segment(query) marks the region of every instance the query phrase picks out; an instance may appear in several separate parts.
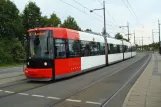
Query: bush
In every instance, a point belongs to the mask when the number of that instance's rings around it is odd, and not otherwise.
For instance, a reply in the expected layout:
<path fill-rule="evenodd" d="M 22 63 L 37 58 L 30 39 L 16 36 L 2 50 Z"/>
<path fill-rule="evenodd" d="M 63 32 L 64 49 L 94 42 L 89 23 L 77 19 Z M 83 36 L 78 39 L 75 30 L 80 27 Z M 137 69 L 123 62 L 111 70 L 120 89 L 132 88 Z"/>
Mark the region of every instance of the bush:
<path fill-rule="evenodd" d="M 21 42 L 17 40 L 8 40 L 3 38 L 3 40 L 0 40 L 0 65 L 9 64 L 15 63 L 19 63 L 22 62 L 22 59 L 25 59 L 25 50 L 22 46 Z"/>
<path fill-rule="evenodd" d="M 22 61 L 25 57 L 25 50 L 23 46 L 22 47 L 21 42 L 17 41 L 18 42 L 14 43 L 13 47 L 11 49 L 12 55 L 14 62 L 18 62 L 18 63 Z"/>

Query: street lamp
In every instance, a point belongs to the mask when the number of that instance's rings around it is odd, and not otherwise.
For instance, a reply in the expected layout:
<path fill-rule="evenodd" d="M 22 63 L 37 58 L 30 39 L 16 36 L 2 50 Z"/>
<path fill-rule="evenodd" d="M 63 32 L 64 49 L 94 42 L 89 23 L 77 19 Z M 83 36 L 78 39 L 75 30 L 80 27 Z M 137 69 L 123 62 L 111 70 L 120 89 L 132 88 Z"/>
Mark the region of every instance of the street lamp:
<path fill-rule="evenodd" d="M 108 50 L 107 41 L 106 36 L 107 38 L 106 26 L 106 22 L 105 9 L 105 1 L 103 1 L 103 8 L 95 9 L 89 11 L 92 12 L 96 10 L 103 10 L 104 22 L 104 27 L 103 34 L 105 42 L 105 53 L 107 53 L 106 58 L 106 65 L 108 65 Z"/>
<path fill-rule="evenodd" d="M 134 45 L 135 43 L 135 30 L 134 33 L 130 33 L 129 35 L 134 35 Z"/>
<path fill-rule="evenodd" d="M 90 12 L 94 12 L 96 10 L 103 10 L 104 22 L 104 28 L 103 35 L 105 36 L 107 34 L 106 31 L 106 22 L 105 9 L 105 1 L 103 1 L 103 8 L 90 10 Z"/>
<path fill-rule="evenodd" d="M 129 40 L 129 34 L 130 36 L 129 31 L 129 23 L 127 21 L 127 26 L 119 26 L 120 28 L 125 27 L 127 27 L 128 35 L 127 33 L 128 37 L 128 42 Z"/>

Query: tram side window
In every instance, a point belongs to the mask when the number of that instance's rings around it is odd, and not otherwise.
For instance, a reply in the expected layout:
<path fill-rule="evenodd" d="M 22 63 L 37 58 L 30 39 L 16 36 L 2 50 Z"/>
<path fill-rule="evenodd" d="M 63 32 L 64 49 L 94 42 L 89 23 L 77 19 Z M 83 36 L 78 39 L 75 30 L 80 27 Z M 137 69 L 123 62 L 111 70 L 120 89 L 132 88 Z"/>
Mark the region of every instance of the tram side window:
<path fill-rule="evenodd" d="M 124 47 L 124 52 L 127 52 L 128 48 L 125 44 Z"/>
<path fill-rule="evenodd" d="M 136 46 L 134 46 L 134 51 L 136 51 Z"/>
<path fill-rule="evenodd" d="M 69 57 L 77 57 L 81 55 L 80 50 L 80 41 L 76 40 L 68 40 L 69 53 Z"/>
<path fill-rule="evenodd" d="M 128 46 L 128 48 L 127 52 L 131 52 L 132 50 L 131 51 L 131 46 Z"/>
<path fill-rule="evenodd" d="M 123 51 L 123 47 L 124 46 L 120 45 L 120 53 L 124 52 Z"/>
<path fill-rule="evenodd" d="M 104 43 L 100 43 L 100 55 L 105 55 L 105 44 Z"/>
<path fill-rule="evenodd" d="M 81 56 L 90 56 L 90 42 L 86 41 L 81 41 Z"/>
<path fill-rule="evenodd" d="M 108 48 L 108 54 L 111 54 L 111 51 L 110 44 L 107 44 Z"/>
<path fill-rule="evenodd" d="M 65 41 L 64 39 L 55 39 L 55 50 L 54 48 L 55 54 L 55 58 L 66 58 L 66 54 Z"/>
<path fill-rule="evenodd" d="M 90 42 L 90 48 L 91 52 L 90 50 L 91 54 L 90 53 L 91 56 L 98 55 L 99 49 L 98 43 L 96 42 Z"/>
<path fill-rule="evenodd" d="M 136 47 L 134 45 L 132 48 L 133 53 L 135 50 L 136 52 Z"/>
<path fill-rule="evenodd" d="M 111 54 L 113 54 L 117 53 L 117 45 L 114 44 L 110 44 Z"/>
<path fill-rule="evenodd" d="M 120 45 L 117 45 L 117 53 L 120 53 L 121 52 L 120 47 Z"/>
<path fill-rule="evenodd" d="M 113 54 L 114 53 L 114 49 L 113 44 L 109 44 L 110 46 L 110 54 Z"/>

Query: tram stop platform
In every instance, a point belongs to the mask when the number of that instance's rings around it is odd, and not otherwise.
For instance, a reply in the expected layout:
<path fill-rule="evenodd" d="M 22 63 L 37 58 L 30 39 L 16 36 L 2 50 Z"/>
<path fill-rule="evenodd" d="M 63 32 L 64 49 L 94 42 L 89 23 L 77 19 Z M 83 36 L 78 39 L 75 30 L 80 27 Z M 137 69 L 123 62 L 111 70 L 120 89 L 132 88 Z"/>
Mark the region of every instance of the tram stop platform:
<path fill-rule="evenodd" d="M 152 57 L 148 65 L 141 75 L 137 80 L 133 86 L 128 93 L 125 99 L 122 107 L 161 107 L 161 55 L 157 54 L 159 53 L 154 53 L 153 52 Z"/>

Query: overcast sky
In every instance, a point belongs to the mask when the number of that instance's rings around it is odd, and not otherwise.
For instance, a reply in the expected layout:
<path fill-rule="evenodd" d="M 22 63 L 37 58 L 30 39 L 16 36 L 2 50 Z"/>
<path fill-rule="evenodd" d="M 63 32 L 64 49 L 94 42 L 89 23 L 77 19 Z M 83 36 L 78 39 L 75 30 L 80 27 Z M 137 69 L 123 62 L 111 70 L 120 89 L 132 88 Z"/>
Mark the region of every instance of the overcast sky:
<path fill-rule="evenodd" d="M 107 32 L 113 37 L 117 32 L 121 32 L 123 35 L 127 34 L 127 28 L 121 29 L 120 30 L 119 26 L 124 26 L 126 25 L 128 20 L 130 27 L 130 32 L 133 33 L 135 29 L 136 33 L 136 42 L 141 44 L 141 38 L 137 38 L 142 36 L 145 37 L 150 37 L 150 39 L 146 38 L 144 38 L 144 44 L 148 44 L 152 42 L 152 29 L 156 29 L 155 30 L 156 33 L 158 31 L 157 20 L 160 19 L 161 21 L 161 0 L 128 0 L 131 5 L 139 20 L 132 14 L 132 11 L 127 1 L 127 0 L 105 0 L 106 2 L 106 14 Z M 95 11 L 96 15 L 94 13 L 90 13 L 89 10 L 83 7 L 74 1 L 80 2 L 79 3 L 90 9 L 98 8 L 102 8 L 102 6 L 100 2 L 99 1 L 103 2 L 103 0 L 52 0 L 10 0 L 14 2 L 20 11 L 21 12 L 23 11 L 26 4 L 30 1 L 34 1 L 40 8 L 43 16 L 45 15 L 49 17 L 52 13 L 56 13 L 61 20 L 62 22 L 68 16 L 70 15 L 75 18 L 75 19 L 80 27 L 84 30 L 87 28 L 89 28 L 96 32 L 101 32 L 103 28 L 103 20 L 104 19 L 99 16 L 103 16 L 103 11 Z M 63 2 L 61 1 L 64 1 L 76 7 L 83 11 L 80 11 L 70 6 Z M 158 34 L 155 34 L 155 42 L 158 42 Z M 131 42 L 134 42 L 133 38 L 131 38 Z M 108 13 L 109 11 L 110 15 Z"/>

